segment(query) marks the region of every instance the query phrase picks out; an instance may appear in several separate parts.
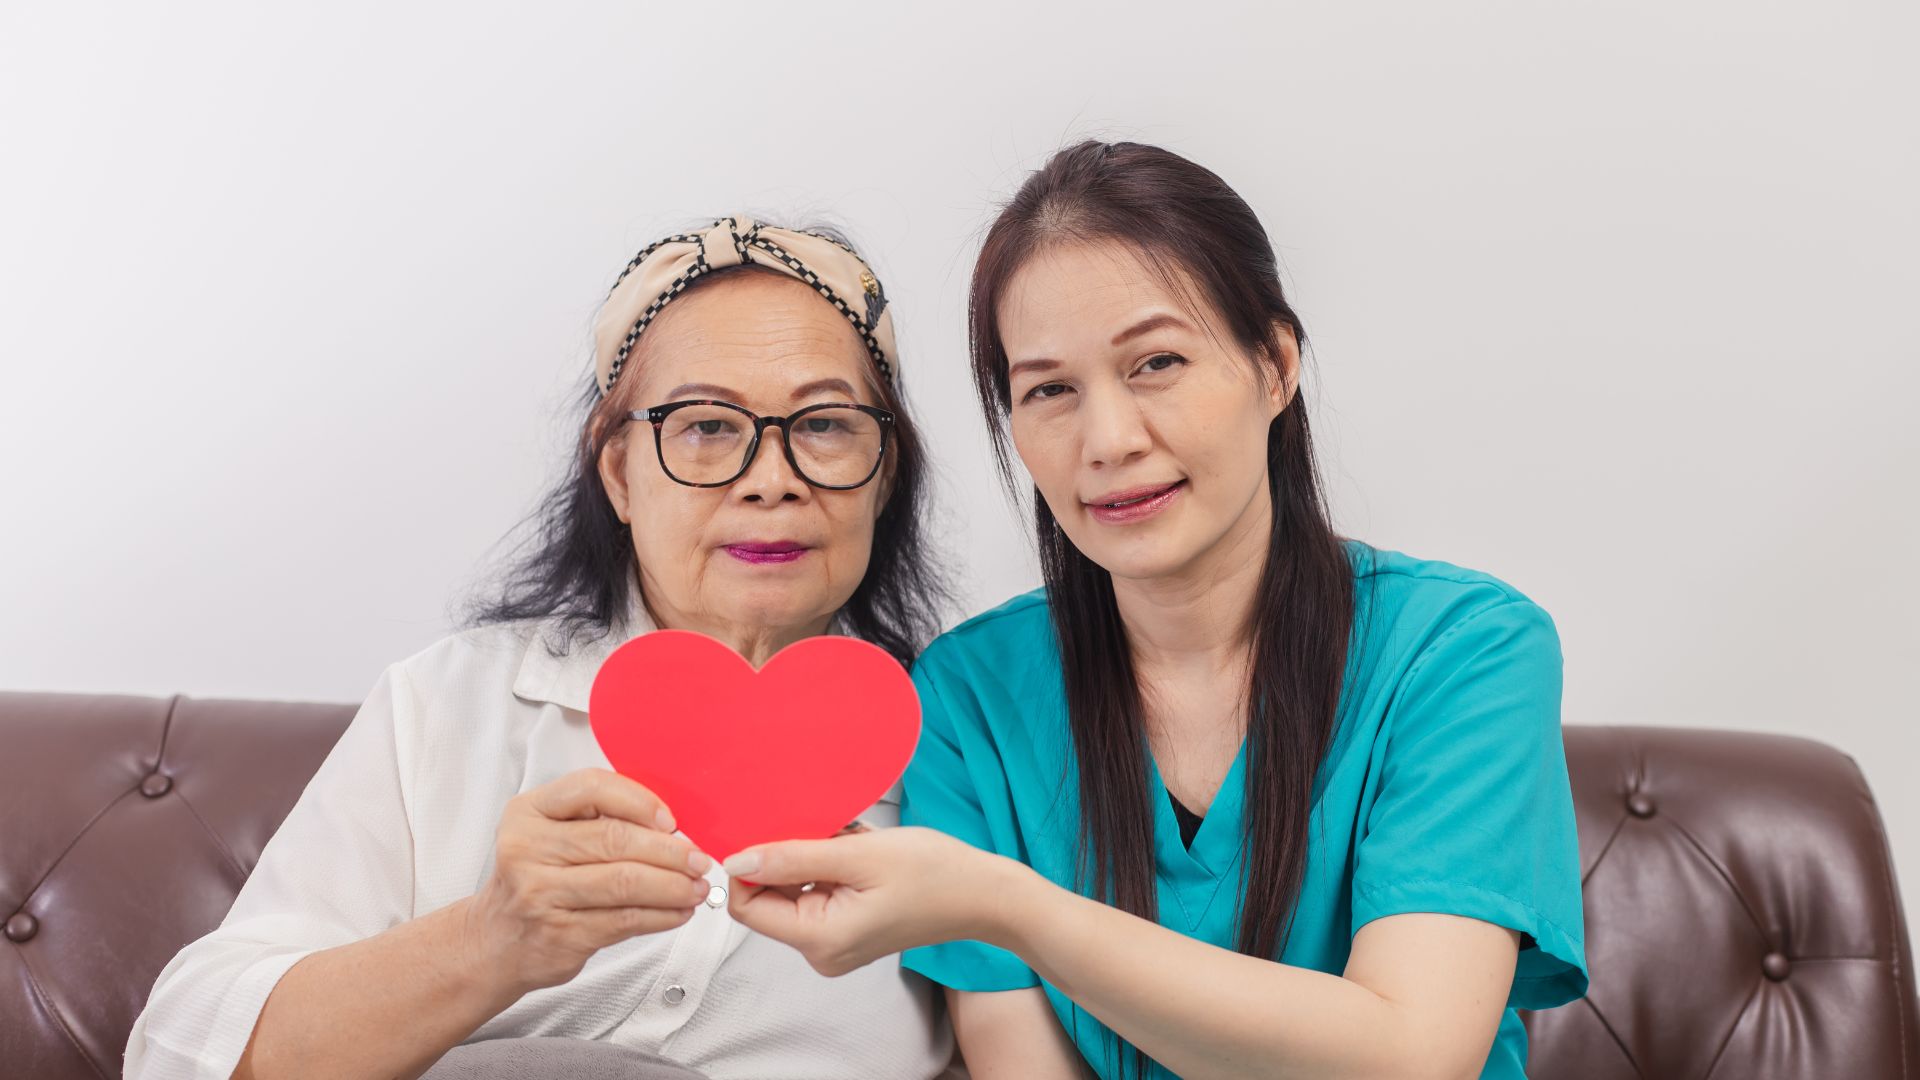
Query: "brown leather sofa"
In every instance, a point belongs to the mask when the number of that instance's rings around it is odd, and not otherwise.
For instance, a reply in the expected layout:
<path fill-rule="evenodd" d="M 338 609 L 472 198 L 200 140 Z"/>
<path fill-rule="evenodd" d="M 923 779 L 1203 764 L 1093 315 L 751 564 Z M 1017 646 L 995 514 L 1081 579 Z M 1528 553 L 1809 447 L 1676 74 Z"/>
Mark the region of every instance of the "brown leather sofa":
<path fill-rule="evenodd" d="M 1853 761 L 1821 744 L 1793 738 L 1690 730 L 1568 727 L 1564 732 L 1579 823 L 1592 984 L 1584 1001 L 1527 1017 L 1533 1036 L 1529 1073 L 1538 1080 L 1920 1080 L 1920 1033 L 1909 945 L 1884 833 L 1871 795 Z M 67 695 L 0 694 L 0 906 L 7 942 L 0 950 L 0 1078 L 117 1078 L 127 1033 L 158 973 L 180 947 L 218 924 L 269 838 L 354 712 L 353 707 Z"/>

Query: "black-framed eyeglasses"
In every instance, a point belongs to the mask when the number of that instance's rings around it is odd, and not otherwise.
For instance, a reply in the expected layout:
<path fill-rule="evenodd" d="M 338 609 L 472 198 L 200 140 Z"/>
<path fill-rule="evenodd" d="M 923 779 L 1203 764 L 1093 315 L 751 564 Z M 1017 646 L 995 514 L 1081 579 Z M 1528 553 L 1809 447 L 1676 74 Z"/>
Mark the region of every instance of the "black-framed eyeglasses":
<path fill-rule="evenodd" d="M 861 487 L 877 475 L 895 418 L 888 410 L 852 403 L 825 403 L 808 406 L 788 416 L 759 416 L 738 405 L 714 399 L 675 402 L 629 413 L 630 418 L 652 424 L 662 470 L 675 482 L 694 487 L 718 487 L 733 484 L 750 469 L 767 426 L 781 427 L 785 457 L 798 476 L 814 488 L 845 490 Z"/>

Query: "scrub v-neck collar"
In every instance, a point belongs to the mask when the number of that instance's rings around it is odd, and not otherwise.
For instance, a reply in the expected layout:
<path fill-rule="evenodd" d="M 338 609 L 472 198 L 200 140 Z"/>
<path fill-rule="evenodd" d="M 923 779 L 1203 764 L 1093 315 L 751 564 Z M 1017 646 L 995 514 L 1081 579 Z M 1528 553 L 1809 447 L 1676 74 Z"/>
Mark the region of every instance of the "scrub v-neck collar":
<path fill-rule="evenodd" d="M 1245 739 L 1206 812 L 1190 848 L 1183 844 L 1168 792 L 1156 763 L 1149 752 L 1150 798 L 1154 807 L 1154 841 L 1156 872 L 1162 887 L 1162 906 L 1169 891 L 1190 931 L 1197 932 L 1228 879 L 1238 877 L 1234 872 L 1242 851 L 1246 748 Z M 1162 919 L 1172 912 L 1162 911 Z"/>

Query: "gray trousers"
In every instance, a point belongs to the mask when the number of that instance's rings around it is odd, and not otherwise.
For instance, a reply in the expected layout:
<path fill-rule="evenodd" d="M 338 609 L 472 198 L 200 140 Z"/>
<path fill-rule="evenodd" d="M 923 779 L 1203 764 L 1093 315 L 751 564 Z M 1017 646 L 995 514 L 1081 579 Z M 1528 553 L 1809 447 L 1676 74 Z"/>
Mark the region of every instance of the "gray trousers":
<path fill-rule="evenodd" d="M 565 1038 L 536 1037 L 487 1041 L 455 1047 L 422 1076 L 422 1080 L 705 1080 L 701 1073 L 642 1052 L 599 1041 Z"/>

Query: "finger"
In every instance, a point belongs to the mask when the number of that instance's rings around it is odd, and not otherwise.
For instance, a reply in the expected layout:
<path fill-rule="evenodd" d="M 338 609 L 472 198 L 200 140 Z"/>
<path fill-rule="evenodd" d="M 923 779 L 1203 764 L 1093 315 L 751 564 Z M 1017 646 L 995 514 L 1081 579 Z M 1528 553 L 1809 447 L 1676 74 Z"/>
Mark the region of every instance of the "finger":
<path fill-rule="evenodd" d="M 801 936 L 800 913 L 797 901 L 784 895 L 780 890 L 758 886 L 730 889 L 728 901 L 729 914 L 739 923 L 766 936 L 790 945 L 797 945 Z"/>
<path fill-rule="evenodd" d="M 695 912 L 694 908 L 678 909 L 631 907 L 590 909 L 576 912 L 575 916 L 583 933 L 599 949 L 637 935 L 665 932 L 682 926 L 692 918 Z"/>
<path fill-rule="evenodd" d="M 574 910 L 625 908 L 693 909 L 706 898 L 709 888 L 706 883 L 677 872 L 642 863 L 628 862 L 609 862 L 567 867 L 554 872 L 547 884 L 552 902 L 559 907 Z"/>
<path fill-rule="evenodd" d="M 581 769 L 525 793 L 531 808 L 541 815 L 558 821 L 603 816 L 618 818 L 671 834 L 678 827 L 671 812 L 657 796 L 638 782 L 603 769 Z"/>
<path fill-rule="evenodd" d="M 700 851 L 687 838 L 636 825 L 620 818 L 605 817 L 596 819 L 544 822 L 535 827 L 536 841 L 545 845 L 543 862 L 576 865 L 627 861 L 645 863 L 699 877 L 711 869 L 712 859 Z"/>
<path fill-rule="evenodd" d="M 839 882 L 859 886 L 870 876 L 875 853 L 871 849 L 871 843 L 879 834 L 847 834 L 826 840 L 786 841 L 755 846 L 729 857 L 724 864 L 729 876 L 744 878 L 758 885 L 799 885 L 819 881 Z"/>

